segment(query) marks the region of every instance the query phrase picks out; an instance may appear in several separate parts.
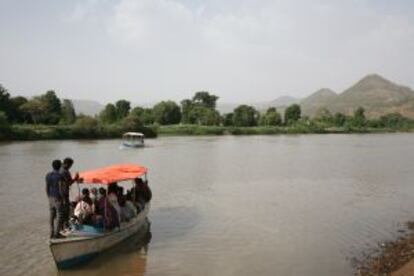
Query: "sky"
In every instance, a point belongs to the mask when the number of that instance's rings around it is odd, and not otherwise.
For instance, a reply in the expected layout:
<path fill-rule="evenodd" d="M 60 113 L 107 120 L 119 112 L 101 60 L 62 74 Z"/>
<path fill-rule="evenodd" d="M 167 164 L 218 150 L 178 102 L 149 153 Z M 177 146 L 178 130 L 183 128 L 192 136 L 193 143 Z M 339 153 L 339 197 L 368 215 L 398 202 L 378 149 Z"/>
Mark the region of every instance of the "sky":
<path fill-rule="evenodd" d="M 190 97 L 197 91 L 208 91 L 219 96 L 221 103 L 244 103 L 269 101 L 283 95 L 303 97 L 323 87 L 341 92 L 366 75 L 376 73 L 397 83 L 414 88 L 414 0 L 288 0 L 124 0 L 0 0 L 0 83 L 13 95 L 34 96 L 53 88 L 61 98 L 96 100 L 102 104 L 123 98 L 139 104 L 171 99 L 177 101 Z"/>

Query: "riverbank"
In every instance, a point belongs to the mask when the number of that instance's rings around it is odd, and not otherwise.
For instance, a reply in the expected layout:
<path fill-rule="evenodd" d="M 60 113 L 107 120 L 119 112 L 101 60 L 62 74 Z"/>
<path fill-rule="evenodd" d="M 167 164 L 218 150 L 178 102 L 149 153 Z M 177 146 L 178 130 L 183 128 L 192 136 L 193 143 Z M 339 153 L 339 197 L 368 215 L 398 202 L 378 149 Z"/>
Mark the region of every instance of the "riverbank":
<path fill-rule="evenodd" d="M 2 133 L 0 133 L 0 140 L 11 141 L 22 141 L 45 140 L 56 140 L 79 139 L 109 139 L 122 137 L 122 134 L 128 131 L 121 126 L 113 125 L 97 126 L 85 128 L 81 128 L 75 125 L 56 125 L 52 126 L 48 125 L 14 125 Z M 144 133 L 147 138 L 153 138 L 157 137 L 156 129 L 152 127 L 140 127 L 134 130 Z"/>
<path fill-rule="evenodd" d="M 396 240 L 382 243 L 380 245 L 379 251 L 371 255 L 366 256 L 365 259 L 360 260 L 356 260 L 356 275 L 366 276 L 377 275 L 406 276 L 414 274 L 414 222 L 407 222 L 407 230 L 401 230 L 406 232 Z"/>
<path fill-rule="evenodd" d="M 250 127 L 216 126 L 184 125 L 181 124 L 177 125 L 168 125 L 160 126 L 156 125 L 144 126 L 134 129 L 134 131 L 142 132 L 148 138 L 154 138 L 158 136 L 200 136 L 223 135 L 267 135 L 290 134 L 341 134 L 364 133 L 381 133 L 404 132 L 414 132 L 414 127 L 401 129 L 393 128 L 375 128 L 325 127 L 314 124 L 297 124 L 289 126 L 281 126 L 277 127 L 265 126 Z M 13 141 L 52 140 L 79 139 L 107 139 L 120 138 L 124 132 L 132 130 L 123 128 L 122 125 L 99 125 L 91 127 L 81 127 L 74 125 L 14 125 L 0 133 L 0 140 Z"/>
<path fill-rule="evenodd" d="M 295 124 L 290 126 L 279 126 L 275 127 L 269 126 L 244 127 L 224 126 L 210 126 L 188 125 L 166 125 L 157 127 L 157 131 L 158 135 L 182 136 L 195 135 L 266 135 L 289 134 L 332 134 L 336 133 L 340 134 L 355 133 L 379 133 L 402 132 L 414 132 L 414 126 L 411 128 L 398 129 L 388 128 L 372 128 L 364 127 L 360 128 L 342 127 L 325 127 L 315 124 Z"/>

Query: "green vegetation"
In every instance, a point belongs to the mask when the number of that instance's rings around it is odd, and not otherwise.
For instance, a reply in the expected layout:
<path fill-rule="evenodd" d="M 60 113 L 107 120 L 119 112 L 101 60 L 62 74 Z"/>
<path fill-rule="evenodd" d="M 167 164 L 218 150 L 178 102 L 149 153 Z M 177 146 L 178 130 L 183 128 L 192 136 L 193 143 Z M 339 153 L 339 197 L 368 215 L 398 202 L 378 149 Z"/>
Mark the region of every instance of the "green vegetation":
<path fill-rule="evenodd" d="M 216 109 L 216 102 L 218 99 L 218 97 L 209 93 L 205 91 L 199 91 L 201 92 L 196 92 L 192 99 L 185 99 L 181 102 L 182 118 L 181 123 L 186 124 L 192 124 L 208 126 L 218 126 L 221 122 L 221 118 L 219 113 Z"/>
<path fill-rule="evenodd" d="M 285 119 L 285 123 L 288 125 L 296 123 L 301 117 L 301 107 L 297 104 L 292 104 L 294 105 L 290 105 L 285 111 L 285 115 L 284 117 Z"/>
<path fill-rule="evenodd" d="M 153 111 L 154 121 L 159 124 L 163 125 L 176 124 L 180 122 L 182 117 L 180 107 L 173 101 L 163 101 L 153 106 Z"/>
<path fill-rule="evenodd" d="M 66 99 L 60 100 L 54 91 L 50 90 L 44 94 L 28 99 L 19 96 L 11 97 L 7 90 L 0 84 L 0 140 L 72 139 L 119 138 L 126 131 L 136 131 L 144 133 L 146 137 L 155 137 L 159 135 L 257 135 L 315 133 L 359 133 L 409 131 L 414 130 L 414 121 L 405 117 L 398 113 L 391 113 L 376 119 L 368 119 L 365 115 L 365 109 L 361 107 L 357 108 L 352 116 L 346 116 L 341 113 L 332 114 L 327 108 L 319 108 L 313 118 L 302 116 L 301 106 L 297 104 L 292 104 L 285 109 L 283 118 L 274 106 L 261 113 L 252 106 L 242 105 L 235 108 L 232 113 L 220 115 L 216 108 L 217 96 L 205 91 L 196 92 L 192 98 L 181 100 L 181 107 L 173 101 L 163 101 L 157 104 L 153 108 L 135 107 L 131 109 L 131 103 L 122 99 L 114 103 L 108 103 L 98 116 L 93 117 L 77 114 L 71 101 Z"/>
<path fill-rule="evenodd" d="M 258 124 L 259 119 L 260 115 L 259 113 L 254 107 L 246 105 L 241 105 L 234 109 L 234 110 L 232 118 L 233 118 L 233 125 L 239 127 L 248 127 L 257 126 Z"/>

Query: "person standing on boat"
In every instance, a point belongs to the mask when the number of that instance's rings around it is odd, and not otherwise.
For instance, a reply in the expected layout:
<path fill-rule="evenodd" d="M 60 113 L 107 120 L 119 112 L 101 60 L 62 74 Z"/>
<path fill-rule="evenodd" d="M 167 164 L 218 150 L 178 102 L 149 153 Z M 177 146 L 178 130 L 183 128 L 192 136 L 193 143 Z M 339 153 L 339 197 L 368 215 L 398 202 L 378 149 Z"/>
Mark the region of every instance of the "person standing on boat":
<path fill-rule="evenodd" d="M 140 210 L 144 208 L 146 203 L 150 201 L 152 198 L 152 192 L 148 185 L 148 181 L 144 182 L 141 178 L 137 178 L 133 181 L 135 181 L 135 186 L 131 191 L 135 201 L 138 205 Z"/>
<path fill-rule="evenodd" d="M 64 237 L 58 232 L 63 229 L 62 228 L 63 223 L 62 218 L 62 201 L 63 197 L 62 190 L 62 177 L 59 171 L 61 169 L 62 163 L 60 160 L 54 160 L 52 163 L 53 170 L 46 175 L 46 193 L 48 197 L 50 213 L 50 238 L 60 238 Z M 56 218 L 57 222 L 55 223 Z"/>
<path fill-rule="evenodd" d="M 79 180 L 79 176 L 78 172 L 73 179 L 72 176 L 70 172 L 70 170 L 74 162 L 72 158 L 68 157 L 63 160 L 63 165 L 60 171 L 60 173 L 62 177 L 62 184 L 63 202 L 62 200 L 63 207 L 62 205 L 63 211 L 63 227 L 68 228 L 69 226 L 70 205 L 70 201 L 69 196 L 70 187 L 74 182 Z"/>

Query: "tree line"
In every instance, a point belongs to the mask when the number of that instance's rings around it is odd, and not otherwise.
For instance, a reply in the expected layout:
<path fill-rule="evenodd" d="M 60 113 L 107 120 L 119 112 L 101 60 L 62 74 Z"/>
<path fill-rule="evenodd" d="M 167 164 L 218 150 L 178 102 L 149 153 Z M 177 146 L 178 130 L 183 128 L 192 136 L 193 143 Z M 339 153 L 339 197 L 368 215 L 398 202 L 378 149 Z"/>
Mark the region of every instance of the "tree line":
<path fill-rule="evenodd" d="M 179 104 L 171 100 L 159 102 L 150 108 L 140 106 L 132 108 L 129 101 L 122 99 L 112 103 L 108 103 L 102 111 L 94 117 L 77 114 L 71 101 L 67 99 L 60 99 L 52 89 L 41 95 L 28 99 L 21 96 L 12 97 L 0 83 L 0 125 L 16 124 L 73 125 L 80 129 L 95 128 L 99 125 L 113 125 L 122 126 L 123 130 L 135 130 L 140 127 L 151 125 L 166 125 L 183 124 L 207 126 L 243 127 L 266 126 L 279 127 L 297 125 L 325 128 L 334 127 L 359 128 L 369 127 L 376 128 L 401 128 L 408 125 L 412 126 L 412 121 L 396 113 L 388 114 L 377 119 L 368 120 L 365 115 L 365 110 L 361 107 L 355 110 L 353 116 L 347 116 L 341 113 L 332 114 L 328 109 L 324 108 L 319 109 L 313 118 L 303 116 L 300 105 L 294 104 L 287 107 L 282 114 L 274 107 L 270 107 L 266 111 L 262 112 L 249 105 L 240 105 L 231 112 L 221 115 L 216 108 L 217 101 L 219 97 L 206 91 L 196 92 L 192 98 L 182 100 Z"/>

